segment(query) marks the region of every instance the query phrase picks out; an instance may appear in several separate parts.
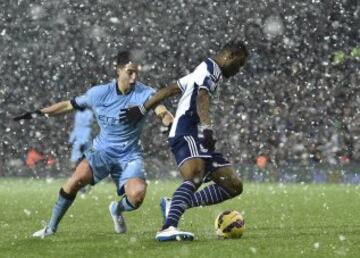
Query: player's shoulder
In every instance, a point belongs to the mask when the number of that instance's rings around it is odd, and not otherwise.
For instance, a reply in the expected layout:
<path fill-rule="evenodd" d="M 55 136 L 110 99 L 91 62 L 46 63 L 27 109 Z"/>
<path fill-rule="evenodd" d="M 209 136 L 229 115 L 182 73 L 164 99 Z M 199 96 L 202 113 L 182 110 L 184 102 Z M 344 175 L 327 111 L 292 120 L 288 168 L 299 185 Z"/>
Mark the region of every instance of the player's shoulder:
<path fill-rule="evenodd" d="M 98 84 L 92 87 L 93 89 L 101 91 L 105 91 L 110 90 L 116 86 L 116 81 L 114 80 L 106 83 L 100 84 Z"/>
<path fill-rule="evenodd" d="M 134 88 L 135 88 L 135 92 L 139 93 L 150 92 L 154 92 L 155 90 L 151 87 L 141 82 L 137 81 L 136 82 Z"/>
<path fill-rule="evenodd" d="M 207 58 L 199 64 L 195 70 L 194 73 L 206 75 L 210 75 L 214 77 L 213 79 L 216 81 L 220 78 L 221 72 L 219 67 L 216 62 L 212 59 L 211 58 Z"/>
<path fill-rule="evenodd" d="M 113 90 L 116 84 L 115 80 L 110 82 L 104 83 L 105 84 L 100 84 L 93 86 L 89 89 L 89 92 L 93 94 L 105 94 Z"/>

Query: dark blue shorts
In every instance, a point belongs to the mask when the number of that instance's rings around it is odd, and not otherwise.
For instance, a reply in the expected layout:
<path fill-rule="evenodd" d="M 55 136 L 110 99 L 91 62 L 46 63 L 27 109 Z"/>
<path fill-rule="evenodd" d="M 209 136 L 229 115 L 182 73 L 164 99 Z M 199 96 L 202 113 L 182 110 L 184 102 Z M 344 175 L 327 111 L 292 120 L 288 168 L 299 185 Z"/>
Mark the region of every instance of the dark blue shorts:
<path fill-rule="evenodd" d="M 186 160 L 194 158 L 201 158 L 205 160 L 205 165 L 206 165 L 205 169 L 207 176 L 215 170 L 220 167 L 231 166 L 230 162 L 224 158 L 222 154 L 213 150 L 209 150 L 204 148 L 201 144 L 199 139 L 195 137 L 188 135 L 183 136 L 178 136 L 173 138 L 169 138 L 169 142 L 171 150 L 175 157 L 177 165 L 179 168 Z"/>

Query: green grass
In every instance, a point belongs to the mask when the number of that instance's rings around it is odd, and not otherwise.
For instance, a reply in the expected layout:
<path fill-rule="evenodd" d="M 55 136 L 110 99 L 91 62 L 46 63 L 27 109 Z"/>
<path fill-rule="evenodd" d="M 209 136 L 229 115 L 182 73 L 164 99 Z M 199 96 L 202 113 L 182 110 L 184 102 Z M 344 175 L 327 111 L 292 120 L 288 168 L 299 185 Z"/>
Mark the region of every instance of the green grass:
<path fill-rule="evenodd" d="M 360 187 L 344 185 L 319 185 L 245 184 L 244 195 L 216 206 L 188 210 L 180 224 L 181 228 L 195 233 L 197 239 L 192 242 L 178 242 L 160 243 L 154 240 L 154 236 L 162 221 L 158 203 L 161 196 L 169 196 L 180 181 L 150 181 L 147 196 L 143 205 L 139 210 L 125 214 L 128 225 L 128 234 L 120 235 L 114 233 L 111 219 L 108 213 L 108 202 L 116 199 L 115 188 L 111 182 L 101 183 L 85 195 L 79 196 L 64 218 L 55 236 L 43 239 L 33 239 L 30 234 L 42 227 L 42 221 L 48 220 L 53 204 L 57 197 L 57 192 L 63 181 L 59 180 L 49 182 L 38 180 L 0 179 L 0 257 L 170 257 L 284 257 L 359 257 L 360 247 Z M 214 233 L 213 223 L 217 214 L 226 209 L 235 209 L 243 212 L 246 222 L 246 230 L 242 239 L 234 240 L 218 240 Z"/>

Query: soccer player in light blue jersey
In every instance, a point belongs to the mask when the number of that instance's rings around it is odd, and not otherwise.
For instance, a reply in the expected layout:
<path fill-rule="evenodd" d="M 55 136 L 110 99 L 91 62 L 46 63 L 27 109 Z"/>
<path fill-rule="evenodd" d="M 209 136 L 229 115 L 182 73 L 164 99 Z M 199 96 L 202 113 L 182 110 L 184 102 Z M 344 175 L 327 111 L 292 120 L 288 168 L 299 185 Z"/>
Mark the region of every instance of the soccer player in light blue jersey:
<path fill-rule="evenodd" d="M 60 102 L 33 112 L 28 112 L 13 119 L 15 120 L 30 119 L 39 115 L 54 116 L 74 110 L 91 109 L 95 116 L 100 129 L 99 133 L 93 141 L 92 147 L 85 153 L 85 157 L 76 168 L 74 173 L 60 190 L 58 199 L 54 205 L 49 223 L 42 229 L 32 235 L 41 238 L 55 234 L 62 218 L 75 199 L 77 192 L 83 187 L 89 184 L 93 185 L 110 175 L 116 184 L 118 195 L 122 195 L 122 200 L 110 203 L 109 210 L 114 223 L 116 233 L 125 233 L 127 230 L 123 215 L 123 211 L 131 211 L 137 209 L 143 201 L 146 191 L 146 184 L 143 166 L 143 160 L 140 142 L 140 137 L 144 122 L 143 118 L 135 124 L 128 124 L 120 121 L 119 117 L 121 110 L 128 107 L 142 105 L 155 93 L 153 89 L 136 80 L 138 73 L 138 66 L 134 61 L 129 51 L 117 53 L 117 79 L 106 84 L 96 86 L 91 88 L 83 95 L 76 97 L 71 100 Z M 161 118 L 164 126 L 169 126 L 172 122 L 174 116 L 162 105 L 157 105 L 154 109 L 157 116 Z"/>
<path fill-rule="evenodd" d="M 142 106 L 126 108 L 120 119 L 134 123 L 141 120 L 148 110 L 170 96 L 181 93 L 182 95 L 179 101 L 176 113 L 169 135 L 169 142 L 182 177 L 183 181 L 173 194 L 171 201 L 164 198 L 161 201 L 161 206 L 165 220 L 165 222 L 160 231 L 156 234 L 155 238 L 160 241 L 187 240 L 193 240 L 194 236 L 191 232 L 180 231 L 177 227 L 180 219 L 186 209 L 196 207 L 216 204 L 235 197 L 242 193 L 242 182 L 230 163 L 215 148 L 216 139 L 215 139 L 209 113 L 209 109 L 212 95 L 216 92 L 222 77 L 228 78 L 236 74 L 246 61 L 248 54 L 245 46 L 240 42 L 233 41 L 224 46 L 213 58 L 207 58 L 191 73 L 179 79 L 178 81 L 159 91 Z M 214 182 L 201 190 L 197 191 L 201 184 L 210 180 Z"/>
<path fill-rule="evenodd" d="M 71 153 L 70 160 L 73 165 L 77 165 L 83 156 L 84 152 L 91 146 L 92 135 L 91 135 L 94 118 L 93 113 L 90 109 L 85 109 L 83 110 L 78 110 L 75 114 L 74 119 L 74 123 L 73 128 L 69 136 L 69 142 L 71 145 Z"/>

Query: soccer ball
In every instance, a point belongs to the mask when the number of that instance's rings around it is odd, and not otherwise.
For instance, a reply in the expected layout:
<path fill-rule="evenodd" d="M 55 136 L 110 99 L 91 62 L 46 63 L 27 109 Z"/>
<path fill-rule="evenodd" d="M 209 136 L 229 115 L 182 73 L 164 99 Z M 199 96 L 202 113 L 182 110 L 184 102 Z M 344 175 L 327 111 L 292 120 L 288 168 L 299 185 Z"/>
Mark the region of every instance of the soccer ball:
<path fill-rule="evenodd" d="M 243 234 L 245 227 L 245 222 L 242 216 L 238 211 L 232 210 L 233 211 L 228 210 L 223 212 L 218 215 L 215 221 L 215 227 L 216 233 L 218 237 L 227 239 L 230 238 L 240 238 Z"/>

